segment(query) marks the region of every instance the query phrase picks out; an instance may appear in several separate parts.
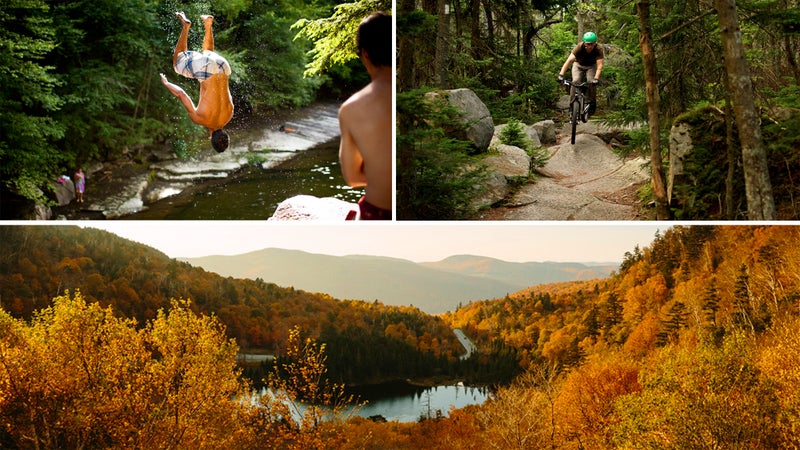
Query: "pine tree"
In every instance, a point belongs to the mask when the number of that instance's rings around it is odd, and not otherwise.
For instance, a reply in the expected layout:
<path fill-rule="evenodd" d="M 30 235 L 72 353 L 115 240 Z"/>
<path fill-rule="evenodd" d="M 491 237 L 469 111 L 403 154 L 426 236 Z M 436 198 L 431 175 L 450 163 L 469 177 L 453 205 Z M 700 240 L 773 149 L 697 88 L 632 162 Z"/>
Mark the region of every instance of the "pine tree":
<path fill-rule="evenodd" d="M 667 314 L 667 318 L 661 321 L 661 326 L 662 330 L 658 333 L 657 345 L 664 345 L 678 337 L 681 329 L 687 327 L 688 323 L 688 311 L 685 304 L 677 300 L 670 308 Z"/>
<path fill-rule="evenodd" d="M 752 317 L 753 310 L 751 302 L 748 268 L 744 263 L 740 267 L 739 272 L 734 285 L 734 301 L 735 313 L 733 321 L 736 325 L 747 328 L 754 333 L 755 329 Z"/>

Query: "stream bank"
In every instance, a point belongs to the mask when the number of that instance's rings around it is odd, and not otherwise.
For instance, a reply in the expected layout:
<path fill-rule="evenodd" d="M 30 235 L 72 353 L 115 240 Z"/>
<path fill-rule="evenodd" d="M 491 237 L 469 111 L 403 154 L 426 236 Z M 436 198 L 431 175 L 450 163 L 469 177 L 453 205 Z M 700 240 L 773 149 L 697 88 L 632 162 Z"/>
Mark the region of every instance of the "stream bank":
<path fill-rule="evenodd" d="M 195 195 L 204 190 L 235 183 L 254 171 L 274 170 L 291 164 L 293 159 L 307 151 L 319 149 L 330 158 L 331 147 L 338 147 L 339 132 L 338 121 L 338 102 L 318 103 L 292 111 L 280 112 L 276 116 L 255 118 L 246 125 L 228 129 L 232 144 L 224 153 L 216 153 L 209 143 L 190 157 L 179 158 L 172 152 L 152 152 L 144 163 L 136 163 L 128 159 L 106 164 L 87 177 L 86 203 L 79 205 L 75 203 L 53 209 L 54 217 L 70 219 L 113 219 L 160 218 L 156 215 L 146 216 L 147 209 Z M 266 219 L 270 215 L 260 214 L 257 218 Z M 323 173 L 331 168 L 319 168 Z M 308 194 L 322 196 L 312 191 Z"/>

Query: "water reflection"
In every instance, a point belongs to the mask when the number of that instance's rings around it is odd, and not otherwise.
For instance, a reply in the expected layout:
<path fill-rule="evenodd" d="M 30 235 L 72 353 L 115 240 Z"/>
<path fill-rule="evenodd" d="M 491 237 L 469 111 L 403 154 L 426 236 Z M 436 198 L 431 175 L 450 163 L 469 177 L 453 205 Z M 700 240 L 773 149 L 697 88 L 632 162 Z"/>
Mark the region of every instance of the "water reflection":
<path fill-rule="evenodd" d="M 490 394 L 488 388 L 457 385 L 436 386 L 428 388 L 416 387 L 403 384 L 372 386 L 368 389 L 356 391 L 360 398 L 369 402 L 358 411 L 359 415 L 366 418 L 379 415 L 390 421 L 409 422 L 417 421 L 422 417 L 435 417 L 439 414 L 446 417 L 452 407 L 458 409 L 471 405 L 483 404 L 488 398 Z"/>

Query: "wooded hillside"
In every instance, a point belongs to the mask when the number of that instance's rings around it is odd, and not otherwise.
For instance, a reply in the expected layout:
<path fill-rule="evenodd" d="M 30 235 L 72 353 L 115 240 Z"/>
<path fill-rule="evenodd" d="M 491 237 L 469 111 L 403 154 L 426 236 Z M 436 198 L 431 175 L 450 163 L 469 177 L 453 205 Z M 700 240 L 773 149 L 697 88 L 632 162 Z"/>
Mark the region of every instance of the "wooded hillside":
<path fill-rule="evenodd" d="M 797 393 L 800 383 L 796 369 L 800 360 L 797 332 L 800 321 L 800 252 L 796 246 L 800 233 L 797 227 L 766 226 L 674 227 L 657 236 L 650 247 L 630 251 L 617 274 L 599 283 L 573 283 L 536 287 L 504 298 L 466 306 L 448 318 L 454 325 L 465 328 L 476 339 L 500 338 L 518 351 L 527 370 L 512 386 L 498 390 L 495 401 L 457 418 L 462 423 L 471 419 L 476 433 L 488 444 L 502 438 L 501 448 L 514 448 L 513 442 L 537 442 L 532 448 L 570 448 L 579 444 L 589 448 L 701 448 L 791 448 L 798 445 L 796 432 L 800 408 Z"/>
<path fill-rule="evenodd" d="M 123 239 L 105 231 L 68 226 L 0 226 L 0 305 L 13 316 L 30 320 L 39 309 L 51 306 L 53 297 L 78 290 L 86 301 L 113 307 L 116 314 L 145 323 L 156 318 L 159 310 L 169 309 L 171 300 L 190 300 L 193 311 L 216 315 L 225 326 L 229 337 L 233 337 L 243 350 L 279 354 L 282 350 L 290 329 L 297 326 L 307 335 L 328 343 L 332 377 L 351 383 L 441 375 L 464 352 L 448 325 L 440 318 L 426 314 L 413 307 L 387 306 L 377 302 L 337 300 L 327 295 L 310 293 L 257 280 L 242 280 L 223 277 L 172 259 L 149 247 Z"/>

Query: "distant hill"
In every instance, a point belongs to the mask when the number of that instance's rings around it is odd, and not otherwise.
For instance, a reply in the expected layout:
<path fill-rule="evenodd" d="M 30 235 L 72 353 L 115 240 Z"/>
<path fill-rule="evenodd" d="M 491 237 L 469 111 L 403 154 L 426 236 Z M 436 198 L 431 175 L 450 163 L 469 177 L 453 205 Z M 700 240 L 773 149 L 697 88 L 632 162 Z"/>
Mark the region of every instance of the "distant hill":
<path fill-rule="evenodd" d="M 618 267 L 611 263 L 599 265 L 545 262 L 513 263 L 485 257 L 465 255 L 454 256 L 438 262 L 417 263 L 401 259 L 361 255 L 340 257 L 316 254 L 299 251 L 272 248 L 233 256 L 214 256 L 178 259 L 224 276 L 257 279 L 283 286 L 290 286 L 307 291 L 325 293 L 340 299 L 377 300 L 390 305 L 413 305 L 428 313 L 435 314 L 453 310 L 461 303 L 504 296 L 535 284 L 592 279 L 606 277 Z"/>
<path fill-rule="evenodd" d="M 619 267 L 619 263 L 581 263 L 531 262 L 518 263 L 505 261 L 492 258 L 469 255 L 456 255 L 437 262 L 421 263 L 427 267 L 482 278 L 501 280 L 517 285 L 530 286 L 555 282 L 588 280 L 607 276 Z"/>

